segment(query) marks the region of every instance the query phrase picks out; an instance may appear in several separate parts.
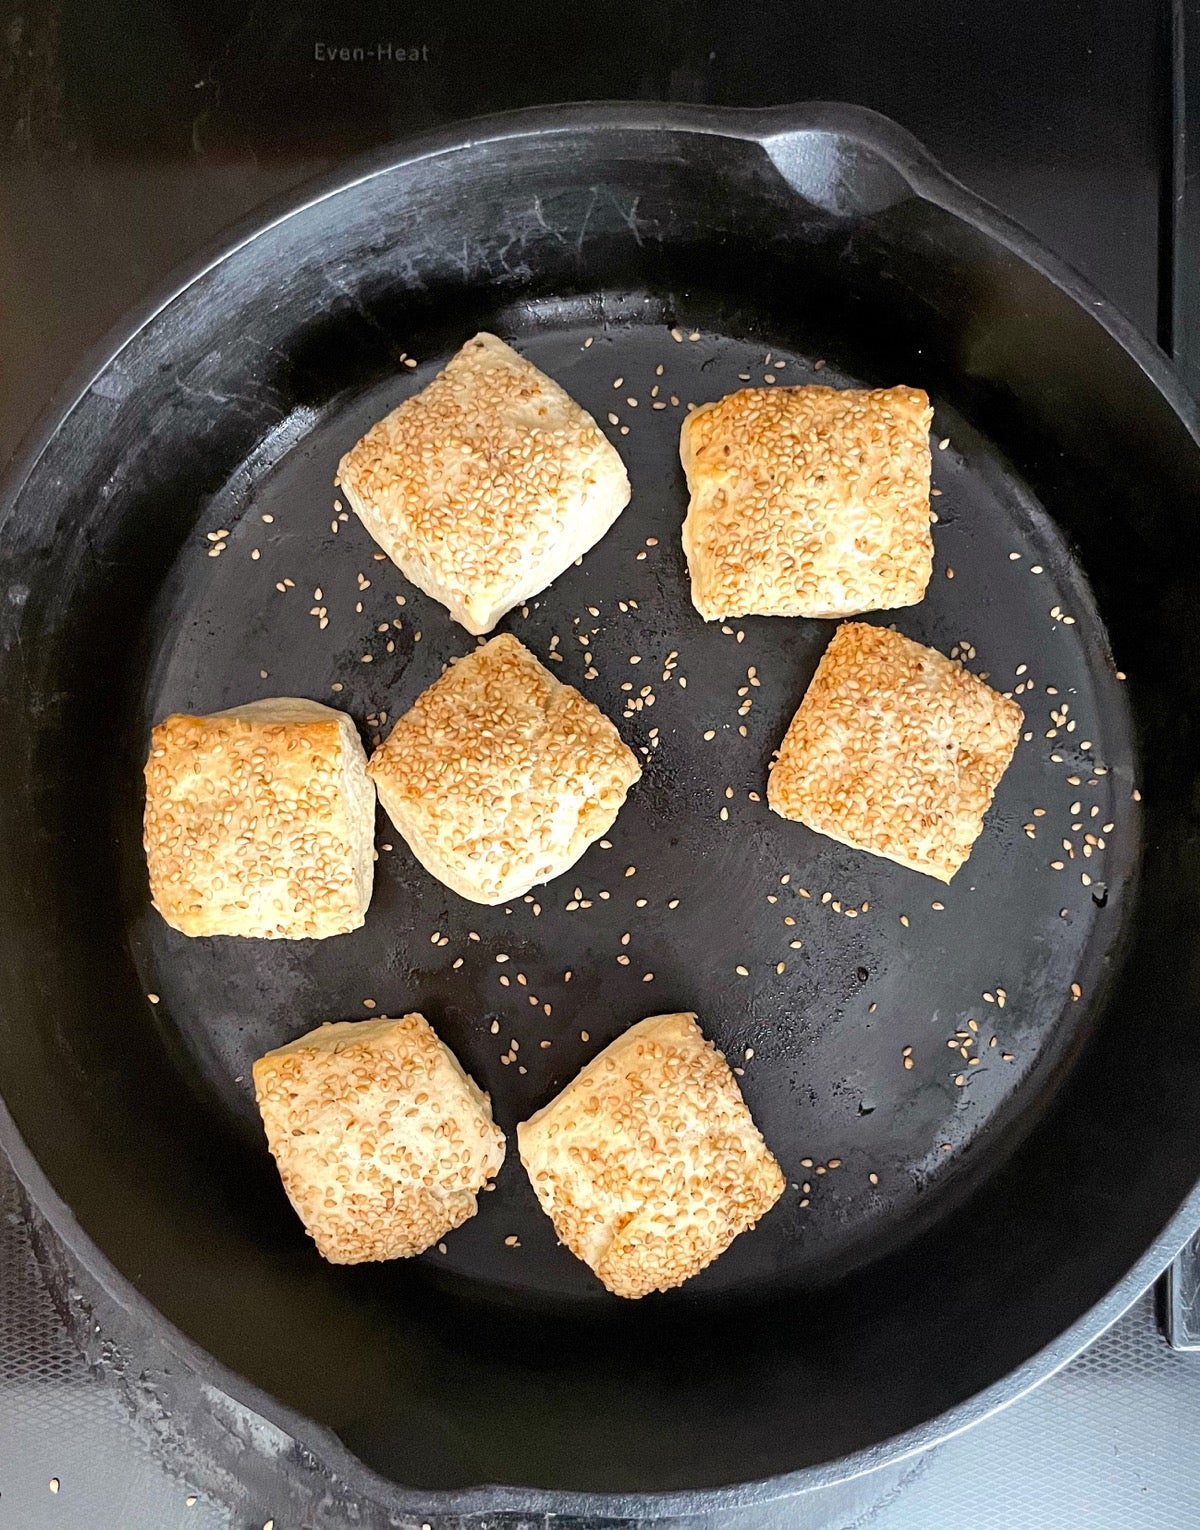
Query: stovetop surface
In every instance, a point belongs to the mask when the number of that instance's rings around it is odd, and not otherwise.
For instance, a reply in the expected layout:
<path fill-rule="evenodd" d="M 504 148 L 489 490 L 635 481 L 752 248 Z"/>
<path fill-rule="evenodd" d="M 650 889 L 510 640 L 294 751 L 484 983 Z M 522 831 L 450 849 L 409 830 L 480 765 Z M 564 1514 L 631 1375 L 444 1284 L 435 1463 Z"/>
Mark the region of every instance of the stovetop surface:
<path fill-rule="evenodd" d="M 780 0 L 748 7 L 665 0 L 634 14 L 615 0 L 573 6 L 539 0 L 516 7 L 375 0 L 184 4 L 179 0 L 117 0 L 109 6 L 34 0 L 8 9 L 0 46 L 0 348 L 7 385 L 0 393 L 0 457 L 6 456 L 88 347 L 175 265 L 264 201 L 360 152 L 415 130 L 480 113 L 559 100 L 636 99 L 756 106 L 819 98 L 854 101 L 888 113 L 918 136 L 952 173 L 1034 231 L 1178 359 L 1196 386 L 1200 304 L 1195 115 L 1200 84 L 1187 54 L 1200 23 L 1193 0 L 1042 0 L 1037 6 L 855 0 L 824 8 Z M 1149 1294 L 1103 1340 L 1036 1392 L 920 1461 L 833 1494 L 814 1495 L 725 1521 L 730 1527 L 875 1525 L 880 1530 L 1023 1530 L 1023 1526 L 1139 1530 L 1200 1526 L 1200 1355 L 1176 1354 L 1164 1343 Z M 144 1413 L 130 1414 L 121 1384 L 75 1349 L 34 1256 L 50 1236 L 23 1207 L 9 1169 L 0 1161 L 0 1530 L 257 1530 L 278 1511 L 261 1462 L 219 1500 L 188 1481 L 188 1462 Z M 316 1505 L 299 1521 L 277 1519 L 276 1530 L 349 1522 Z"/>

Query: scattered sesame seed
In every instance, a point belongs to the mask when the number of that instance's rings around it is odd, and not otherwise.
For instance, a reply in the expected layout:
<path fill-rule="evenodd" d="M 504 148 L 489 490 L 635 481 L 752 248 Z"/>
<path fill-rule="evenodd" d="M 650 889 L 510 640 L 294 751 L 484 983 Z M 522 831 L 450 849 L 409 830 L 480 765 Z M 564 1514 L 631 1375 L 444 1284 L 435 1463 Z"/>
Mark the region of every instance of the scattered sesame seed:
<path fill-rule="evenodd" d="M 749 971 L 744 965 L 738 965 L 734 968 L 737 975 L 745 977 L 749 976 Z"/>

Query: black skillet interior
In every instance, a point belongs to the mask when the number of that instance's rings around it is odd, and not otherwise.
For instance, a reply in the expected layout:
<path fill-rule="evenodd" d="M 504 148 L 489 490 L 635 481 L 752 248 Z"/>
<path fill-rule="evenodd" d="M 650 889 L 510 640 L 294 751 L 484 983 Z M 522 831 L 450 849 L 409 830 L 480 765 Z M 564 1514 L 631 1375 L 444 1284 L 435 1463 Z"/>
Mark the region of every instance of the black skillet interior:
<path fill-rule="evenodd" d="M 5 531 L 5 683 L 21 712 L 3 762 L 9 910 L 0 1084 L 24 1136 L 93 1239 L 163 1312 L 221 1361 L 339 1436 L 381 1474 L 422 1490 L 488 1482 L 633 1494 L 724 1485 L 801 1469 L 879 1445 L 997 1381 L 1089 1308 L 1157 1234 L 1200 1170 L 1196 1064 L 1184 1041 L 1196 976 L 1188 932 L 1196 883 L 1192 718 L 1179 700 L 1195 687 L 1195 448 L 1181 421 L 1120 345 L 1047 277 L 910 187 L 859 117 L 755 142 L 740 133 L 576 122 L 399 164 L 277 224 L 192 283 L 111 361 L 40 460 Z M 468 905 L 426 875 L 381 816 L 375 898 L 364 930 L 326 943 L 186 941 L 149 910 L 140 844 L 140 771 L 149 725 L 170 710 L 206 711 L 267 695 L 306 695 L 344 708 L 377 737 L 471 640 L 399 574 L 334 499 L 338 455 L 482 326 L 507 338 L 594 413 L 628 463 L 634 500 L 604 542 L 504 625 L 614 718 L 645 767 L 613 832 L 564 877 L 505 909 Z M 971 860 L 949 888 L 784 823 L 762 801 L 768 764 L 833 625 L 759 618 L 706 627 L 691 608 L 678 532 L 686 500 L 676 447 L 684 409 L 746 384 L 925 385 L 934 399 L 935 576 L 920 607 L 874 617 L 958 657 L 1024 705 L 1026 733 Z M 729 1058 L 791 1188 L 760 1226 L 684 1290 L 634 1307 L 611 1298 L 553 1239 L 514 1152 L 475 1219 L 418 1262 L 347 1271 L 321 1265 L 285 1203 L 262 1142 L 248 1077 L 254 1057 L 322 1021 L 421 1008 L 485 1089 L 508 1133 L 635 1019 L 690 1008 Z M 1145 823 L 1133 794 L 1151 772 Z"/>

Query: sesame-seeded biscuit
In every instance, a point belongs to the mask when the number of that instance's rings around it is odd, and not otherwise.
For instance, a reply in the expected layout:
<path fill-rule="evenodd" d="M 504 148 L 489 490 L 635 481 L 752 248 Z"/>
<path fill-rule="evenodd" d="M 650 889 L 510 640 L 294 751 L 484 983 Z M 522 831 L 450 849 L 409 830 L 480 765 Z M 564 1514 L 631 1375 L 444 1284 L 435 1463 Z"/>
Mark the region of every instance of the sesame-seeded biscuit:
<path fill-rule="evenodd" d="M 367 766 L 386 812 L 423 866 L 459 895 L 479 903 L 500 904 L 567 870 L 613 824 L 629 788 L 641 775 L 637 759 L 602 712 L 576 690 L 558 681 L 516 638 L 503 633 L 451 665 L 399 721 Z"/>
<path fill-rule="evenodd" d="M 980 833 L 995 790 L 1015 751 L 1023 720 L 1022 709 L 950 659 L 891 630 L 861 623 L 846 623 L 835 633 L 784 739 L 769 778 L 767 800 L 774 811 L 856 849 L 869 851 L 948 883 L 964 862 Z"/>
<path fill-rule="evenodd" d="M 559 385 L 493 335 L 482 332 L 466 343 L 432 382 L 377 423 L 341 460 L 337 482 L 365 527 L 411 582 L 442 603 L 471 634 L 487 634 L 505 612 L 541 591 L 604 536 L 630 499 L 630 485 L 619 455 L 592 418 Z"/>
<path fill-rule="evenodd" d="M 680 453 L 691 496 L 682 538 L 691 576 L 693 603 L 706 621 L 756 615 L 836 617 L 915 604 L 922 599 L 931 574 L 929 399 L 920 389 L 839 390 L 823 386 L 746 388 L 690 412 L 681 429 Z"/>
<path fill-rule="evenodd" d="M 361 927 L 372 893 L 375 801 L 358 732 L 349 716 L 319 703 L 298 698 L 271 698 L 205 716 L 174 714 L 154 727 L 145 773 L 144 841 L 153 903 L 168 923 L 188 936 L 236 935 L 265 938 L 320 939 Z"/>
<path fill-rule="evenodd" d="M 341 1264 L 416 1256 L 477 1212 L 477 1192 L 497 1174 L 505 1155 L 505 1138 L 492 1119 L 489 1101 L 418 1012 L 401 1017 L 326 1024 L 257 1060 L 253 1066 L 254 1087 L 268 1142 L 288 1196 L 322 1256 Z"/>
<path fill-rule="evenodd" d="M 521 1159 L 542 1206 L 552 1220 L 559 1238 L 615 1295 L 632 1298 L 678 1286 L 716 1259 L 740 1233 L 754 1226 L 782 1194 L 786 1181 L 751 1117 L 728 1064 L 703 1035 L 692 1013 L 676 1013 L 645 1018 L 605 1049 L 553 1101 L 516 1129 Z"/>

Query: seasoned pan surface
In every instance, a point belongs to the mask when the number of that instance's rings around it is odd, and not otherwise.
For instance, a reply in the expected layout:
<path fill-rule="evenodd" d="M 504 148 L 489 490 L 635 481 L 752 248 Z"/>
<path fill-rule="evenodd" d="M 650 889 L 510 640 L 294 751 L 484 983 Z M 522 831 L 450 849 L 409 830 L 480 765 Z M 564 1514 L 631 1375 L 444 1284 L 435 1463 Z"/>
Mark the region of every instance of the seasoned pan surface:
<path fill-rule="evenodd" d="M 766 769 L 834 627 L 828 622 L 762 618 L 706 625 L 692 607 L 679 533 L 687 501 L 677 444 L 685 408 L 751 385 L 888 383 L 838 371 L 836 358 L 797 355 L 778 316 L 722 334 L 720 312 L 678 312 L 673 325 L 640 293 L 620 305 L 643 317 L 589 327 L 570 303 L 484 317 L 596 415 L 627 462 L 635 497 L 613 531 L 578 565 L 502 624 L 617 722 L 645 769 L 614 829 L 572 872 L 505 908 L 483 908 L 456 897 L 423 870 L 381 813 L 377 889 L 365 929 L 330 942 L 270 943 L 179 937 L 138 899 L 133 923 L 140 972 L 167 1043 L 233 1159 L 264 1161 L 249 1071 L 254 1058 L 323 1021 L 421 1009 L 489 1093 L 506 1132 L 548 1100 L 596 1051 L 645 1014 L 690 1008 L 742 1075 L 742 1089 L 792 1185 L 781 1205 L 688 1288 L 684 1302 L 822 1282 L 896 1242 L 970 1182 L 964 1155 L 983 1131 L 1001 1153 L 1086 1029 L 1098 963 L 1120 922 L 1122 889 L 1136 835 L 1128 725 L 1099 615 L 1062 539 L 1002 459 L 943 400 L 935 399 L 936 574 L 921 606 L 874 618 L 957 657 L 1024 705 L 1026 734 L 973 856 L 950 886 L 834 844 L 768 810 Z M 375 740 L 473 640 L 387 562 L 333 489 L 338 458 L 373 421 L 426 383 L 449 357 L 442 336 L 395 335 L 419 364 L 361 384 L 283 436 L 287 446 L 244 463 L 199 518 L 160 599 L 142 712 L 146 725 L 175 710 L 207 712 L 263 696 L 302 694 L 346 709 Z M 541 1303 L 613 1306 L 590 1272 L 559 1247 L 513 1152 L 476 1218 L 424 1259 L 440 1284 L 462 1279 Z M 136 823 L 123 824 L 131 887 L 140 885 Z"/>
<path fill-rule="evenodd" d="M 904 135 L 872 115 L 830 106 L 757 114 L 614 107 L 536 113 L 433 138 L 367 165 L 238 238 L 122 330 L 8 479 L 0 525 L 0 685 L 11 724 L 0 759 L 0 1082 L 5 1147 L 70 1247 L 118 1303 L 161 1316 L 164 1341 L 201 1379 L 249 1401 L 384 1516 L 504 1508 L 585 1514 L 692 1512 L 849 1476 L 936 1440 L 1044 1376 L 1129 1302 L 1187 1233 L 1200 1172 L 1200 1065 L 1194 1047 L 1200 689 L 1200 454 L 1190 406 L 1148 345 L 1018 232 L 942 176 Z M 462 903 L 423 872 L 381 817 L 375 898 L 364 930 L 317 944 L 182 939 L 150 910 L 141 844 L 141 770 L 153 721 L 282 693 L 335 703 L 375 738 L 473 641 L 404 580 L 336 501 L 335 464 L 359 435 L 484 326 L 510 341 L 591 410 L 628 462 L 635 497 L 604 541 L 504 626 L 611 715 L 645 766 L 613 831 L 571 873 L 505 910 Z M 1025 708 L 1024 736 L 972 856 L 949 887 L 836 845 L 766 810 L 766 769 L 834 625 L 764 618 L 706 626 L 691 609 L 679 535 L 686 500 L 676 445 L 685 409 L 748 384 L 923 385 L 934 400 L 935 578 L 919 607 L 870 617 L 958 657 Z M 514 1127 L 635 1019 L 690 1008 L 729 1058 L 790 1188 L 759 1226 L 684 1290 L 630 1305 L 612 1298 L 553 1241 L 513 1150 L 477 1217 L 420 1260 L 347 1270 L 321 1264 L 287 1205 L 262 1140 L 249 1084 L 252 1059 L 320 1021 L 422 1009 Z"/>

